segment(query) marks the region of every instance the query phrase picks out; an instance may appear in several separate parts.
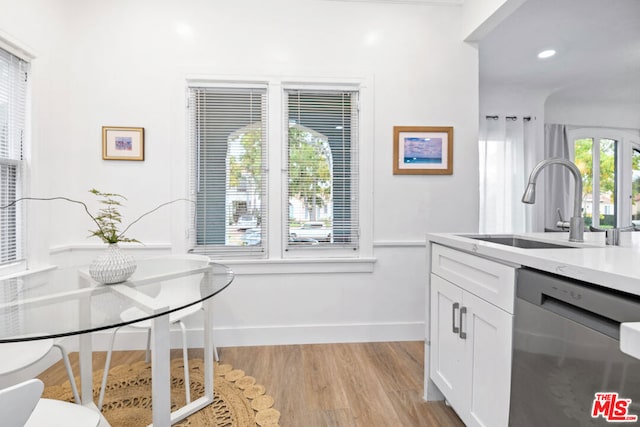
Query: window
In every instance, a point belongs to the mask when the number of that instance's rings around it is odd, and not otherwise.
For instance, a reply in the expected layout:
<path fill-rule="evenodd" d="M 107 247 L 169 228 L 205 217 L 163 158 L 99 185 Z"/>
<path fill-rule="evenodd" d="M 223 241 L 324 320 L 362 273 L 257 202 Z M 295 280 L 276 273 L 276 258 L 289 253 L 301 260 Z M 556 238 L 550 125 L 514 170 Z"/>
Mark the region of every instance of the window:
<path fill-rule="evenodd" d="M 328 88 L 317 86 L 298 87 L 273 81 L 260 85 L 227 84 L 219 87 L 213 82 L 189 87 L 190 136 L 192 151 L 191 195 L 194 200 L 191 239 L 191 251 L 223 257 L 266 257 L 269 252 L 272 258 L 323 256 L 357 256 L 359 245 L 359 215 L 358 90 L 352 90 L 350 86 L 335 86 Z M 267 146 L 270 153 L 281 153 L 267 158 Z"/>
<path fill-rule="evenodd" d="M 640 227 L 640 148 L 632 148 L 632 179 L 631 202 L 631 219 L 634 226 Z"/>
<path fill-rule="evenodd" d="M 640 225 L 640 215 L 637 204 L 640 200 L 640 137 L 631 133 L 614 129 L 598 128 L 583 128 L 573 130 L 568 133 L 569 140 L 574 150 L 573 158 L 583 177 L 583 214 L 587 228 L 591 225 L 599 228 L 626 227 L 634 223 Z"/>
<path fill-rule="evenodd" d="M 5 206 L 22 196 L 23 176 L 24 172 L 23 147 L 25 136 L 25 126 L 27 83 L 29 64 L 23 60 L 0 48 L 0 206 Z M 23 229 L 23 205 L 19 203 L 14 206 L 0 210 L 0 265 L 22 260 L 24 256 Z"/>
<path fill-rule="evenodd" d="M 191 194 L 195 204 L 193 211 L 192 246 L 194 252 L 218 256 L 263 256 L 265 252 L 266 236 L 266 190 L 267 186 L 266 163 L 266 146 L 267 103 L 266 88 L 232 88 L 191 87 L 189 91 L 190 128 L 192 152 L 192 163 Z"/>
<path fill-rule="evenodd" d="M 574 141 L 575 161 L 582 175 L 583 187 L 583 215 L 586 227 L 590 225 L 601 228 L 611 228 L 617 226 L 617 173 L 617 152 L 618 142 L 612 139 L 604 138 L 582 138 Z"/>
<path fill-rule="evenodd" d="M 357 92 L 349 91 L 292 90 L 285 90 L 287 142 L 287 197 L 284 208 L 289 213 L 286 225 L 288 239 L 286 250 L 308 248 L 315 249 L 319 246 L 357 249 L 358 241 L 357 144 L 358 114 L 357 107 L 358 103 Z"/>

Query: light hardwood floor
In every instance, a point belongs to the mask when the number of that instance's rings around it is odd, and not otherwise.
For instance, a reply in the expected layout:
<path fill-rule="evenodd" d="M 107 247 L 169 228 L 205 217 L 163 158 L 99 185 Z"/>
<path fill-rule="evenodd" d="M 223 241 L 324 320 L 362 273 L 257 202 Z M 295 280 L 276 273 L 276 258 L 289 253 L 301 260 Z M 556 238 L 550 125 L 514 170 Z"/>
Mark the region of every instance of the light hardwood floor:
<path fill-rule="evenodd" d="M 422 398 L 424 343 L 420 342 L 392 342 L 384 343 L 328 344 L 219 348 L 221 363 L 226 363 L 256 378 L 257 382 L 265 386 L 268 394 L 275 398 L 275 406 L 281 413 L 280 425 L 284 427 L 365 427 L 464 426 L 453 411 L 442 402 L 424 402 Z M 62 363 L 58 363 L 39 376 L 48 385 L 60 384 L 67 379 Z M 144 359 L 144 351 L 114 352 L 112 366 Z M 100 370 L 104 362 L 104 353 L 95 353 L 94 366 Z M 189 358 L 202 357 L 202 350 L 192 349 Z M 179 349 L 171 357 L 182 357 Z M 77 357 L 74 353 L 70 359 L 76 365 Z"/>

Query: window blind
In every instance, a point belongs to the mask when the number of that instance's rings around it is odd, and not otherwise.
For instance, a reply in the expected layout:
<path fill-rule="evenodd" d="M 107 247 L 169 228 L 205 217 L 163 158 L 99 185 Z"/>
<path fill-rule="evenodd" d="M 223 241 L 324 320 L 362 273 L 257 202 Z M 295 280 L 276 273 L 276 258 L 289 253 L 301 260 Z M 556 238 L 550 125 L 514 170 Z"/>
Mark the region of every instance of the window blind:
<path fill-rule="evenodd" d="M 25 121 L 28 71 L 28 63 L 0 48 L 0 206 L 6 206 L 22 196 L 23 164 L 23 146 L 25 134 Z M 24 254 L 23 209 L 22 203 L 4 209 L 0 209 L 0 265 L 21 260 Z"/>
<path fill-rule="evenodd" d="M 21 327 L 24 323 L 24 307 L 20 304 L 15 303 L 24 297 L 24 284 L 23 279 L 19 278 L 3 279 L 3 285 L 0 289 L 0 295 L 1 301 L 6 304 L 4 308 L 0 309 L 0 332 L 3 336 L 18 335 L 21 333 Z"/>
<path fill-rule="evenodd" d="M 338 90 L 311 90 L 285 89 L 285 116 L 287 132 L 287 195 L 284 210 L 288 215 L 286 226 L 288 238 L 287 250 L 297 249 L 344 248 L 357 250 L 359 242 L 358 208 L 359 204 L 358 141 L 358 92 Z"/>
<path fill-rule="evenodd" d="M 195 203 L 192 215 L 192 251 L 218 258 L 245 256 L 265 256 L 267 228 L 267 199 L 266 195 L 267 181 L 267 145 L 266 141 L 267 111 L 267 88 L 235 88 L 191 87 L 189 91 L 190 133 L 192 152 L 191 194 Z"/>

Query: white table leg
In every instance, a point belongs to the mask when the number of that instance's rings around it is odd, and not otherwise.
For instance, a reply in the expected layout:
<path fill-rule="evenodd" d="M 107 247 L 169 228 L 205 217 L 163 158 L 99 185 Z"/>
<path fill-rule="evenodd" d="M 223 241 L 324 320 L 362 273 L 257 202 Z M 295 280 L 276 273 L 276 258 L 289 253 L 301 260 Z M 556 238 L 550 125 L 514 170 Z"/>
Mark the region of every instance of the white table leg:
<path fill-rule="evenodd" d="M 92 334 L 85 333 L 79 335 L 79 357 L 81 388 L 80 393 L 82 404 L 87 405 L 93 403 L 92 362 Z M 80 328 L 85 328 L 90 326 L 91 318 L 91 308 L 90 297 L 85 297 L 80 300 L 79 311 Z M 81 278 L 79 287 L 84 288 L 89 286 L 88 282 Z"/>
<path fill-rule="evenodd" d="M 110 427 L 109 423 L 100 412 L 93 399 L 93 384 L 92 333 L 83 333 L 78 335 L 80 378 L 81 383 L 80 392 L 80 398 L 83 406 L 94 410 L 100 414 L 100 418 L 99 427 Z M 87 296 L 79 299 L 78 313 L 79 317 L 79 329 L 89 329 L 91 326 L 91 297 Z M 79 282 L 80 288 L 86 288 L 90 286 L 90 282 L 85 278 L 79 276 Z"/>
<path fill-rule="evenodd" d="M 213 347 L 214 343 L 213 338 L 213 298 L 210 298 L 203 303 L 204 312 L 204 364 L 205 386 L 205 397 L 213 403 L 214 389 L 214 362 Z"/>
<path fill-rule="evenodd" d="M 92 339 L 91 334 L 79 334 L 79 359 L 80 369 L 81 391 L 80 393 L 82 404 L 93 403 L 92 380 Z"/>
<path fill-rule="evenodd" d="M 153 318 L 152 323 L 152 350 L 151 357 L 152 377 L 153 427 L 169 427 L 171 424 L 171 402 L 170 389 L 171 385 L 170 360 L 169 314 Z"/>

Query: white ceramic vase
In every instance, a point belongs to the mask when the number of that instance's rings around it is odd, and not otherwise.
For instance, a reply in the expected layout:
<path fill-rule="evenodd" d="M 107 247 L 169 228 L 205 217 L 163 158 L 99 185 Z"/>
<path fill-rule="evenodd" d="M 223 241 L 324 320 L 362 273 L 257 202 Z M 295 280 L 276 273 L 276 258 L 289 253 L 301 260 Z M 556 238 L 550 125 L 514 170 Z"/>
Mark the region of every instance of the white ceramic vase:
<path fill-rule="evenodd" d="M 134 258 L 122 251 L 118 244 L 109 244 L 107 250 L 100 255 L 91 263 L 89 271 L 92 278 L 97 281 L 104 284 L 113 284 L 126 281 L 136 270 L 136 264 Z"/>

